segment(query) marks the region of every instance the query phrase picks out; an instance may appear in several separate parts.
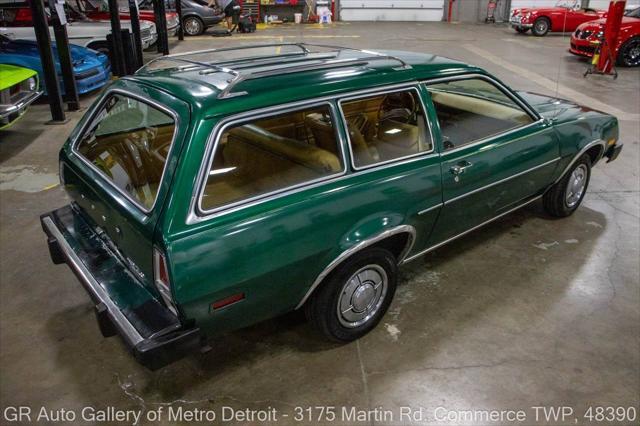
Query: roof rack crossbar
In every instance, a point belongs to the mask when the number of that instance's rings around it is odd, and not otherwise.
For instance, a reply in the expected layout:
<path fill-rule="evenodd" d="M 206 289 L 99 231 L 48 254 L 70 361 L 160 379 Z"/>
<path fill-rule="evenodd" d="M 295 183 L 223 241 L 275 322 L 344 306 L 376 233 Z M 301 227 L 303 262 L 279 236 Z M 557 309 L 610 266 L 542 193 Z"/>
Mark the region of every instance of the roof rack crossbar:
<path fill-rule="evenodd" d="M 315 70 L 339 68 L 353 66 L 364 66 L 372 61 L 385 60 L 393 60 L 396 58 L 380 54 L 382 55 L 364 58 L 337 59 L 324 61 L 319 63 L 308 63 L 286 68 L 279 68 L 244 74 L 242 73 L 233 78 L 225 88 L 218 96 L 219 99 L 225 99 L 238 96 L 245 95 L 247 92 L 233 92 L 233 89 L 239 84 L 245 81 L 264 77 L 277 76 Z"/>
<path fill-rule="evenodd" d="M 330 45 L 309 43 L 304 42 L 299 44 L 305 47 L 317 47 L 337 50 L 340 51 L 346 50 L 351 51 L 363 53 L 373 56 L 377 56 L 382 57 L 389 60 L 394 60 L 400 63 L 402 67 L 408 69 L 412 67 L 403 60 L 395 56 L 389 55 L 374 51 L 362 49 L 353 48 L 341 46 Z"/>
<path fill-rule="evenodd" d="M 217 72 L 221 72 L 231 74 L 237 77 L 240 73 L 235 70 L 230 68 L 204 62 L 196 61 L 183 58 L 163 56 L 150 61 L 147 66 L 152 62 L 163 60 L 169 60 L 186 63 L 215 70 Z"/>
<path fill-rule="evenodd" d="M 277 47 L 298 47 L 301 51 L 301 52 L 306 54 L 311 53 L 307 48 L 304 43 L 271 43 L 267 44 L 260 44 L 240 46 L 232 47 L 220 48 L 216 48 L 201 50 L 185 52 L 178 53 L 164 56 L 164 58 L 173 58 L 187 55 L 208 53 L 223 52 L 242 50 L 258 49 L 262 48 Z"/>

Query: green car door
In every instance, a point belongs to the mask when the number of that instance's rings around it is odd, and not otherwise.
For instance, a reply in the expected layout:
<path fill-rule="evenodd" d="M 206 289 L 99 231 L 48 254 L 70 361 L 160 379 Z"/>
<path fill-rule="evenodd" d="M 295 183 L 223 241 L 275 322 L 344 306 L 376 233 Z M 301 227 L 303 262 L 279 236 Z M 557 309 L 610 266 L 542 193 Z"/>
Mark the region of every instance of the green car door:
<path fill-rule="evenodd" d="M 438 118 L 438 134 L 440 143 L 443 190 L 443 208 L 429 243 L 435 245 L 454 237 L 520 205 L 540 194 L 551 182 L 559 157 L 559 144 L 555 131 L 521 100 L 498 82 L 484 75 L 469 75 L 453 78 L 434 80 L 424 83 Z"/>

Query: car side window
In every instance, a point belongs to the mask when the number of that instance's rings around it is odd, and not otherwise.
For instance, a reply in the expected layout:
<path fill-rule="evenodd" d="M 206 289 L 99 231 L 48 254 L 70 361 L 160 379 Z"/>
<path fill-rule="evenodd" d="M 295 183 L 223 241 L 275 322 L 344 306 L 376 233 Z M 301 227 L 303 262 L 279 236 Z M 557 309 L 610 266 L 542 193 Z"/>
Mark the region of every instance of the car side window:
<path fill-rule="evenodd" d="M 226 128 L 219 137 L 201 201 L 201 209 L 207 211 L 340 173 L 344 168 L 333 116 L 329 105 L 323 105 L 247 121 Z"/>
<path fill-rule="evenodd" d="M 426 85 L 435 108 L 439 122 L 445 150 L 458 148 L 471 143 L 530 123 L 534 121 L 528 113 L 495 85 L 483 79 L 475 78 L 470 78 Z"/>
<path fill-rule="evenodd" d="M 409 89 L 390 93 L 381 94 L 343 101 L 341 105 L 349 135 L 349 140 L 354 166 L 358 168 L 403 158 L 433 150 L 433 144 L 417 90 Z"/>

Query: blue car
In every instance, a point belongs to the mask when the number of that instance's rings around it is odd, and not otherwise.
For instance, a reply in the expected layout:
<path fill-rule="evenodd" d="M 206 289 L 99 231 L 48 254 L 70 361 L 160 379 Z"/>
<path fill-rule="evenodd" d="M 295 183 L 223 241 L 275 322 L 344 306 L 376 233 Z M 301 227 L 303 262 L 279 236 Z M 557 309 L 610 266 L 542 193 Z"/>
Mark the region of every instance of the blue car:
<path fill-rule="evenodd" d="M 111 67 L 107 56 L 94 50 L 71 44 L 70 48 L 75 75 L 77 89 L 79 94 L 84 94 L 100 88 L 110 81 L 111 73 Z M 46 94 L 45 80 L 37 42 L 28 40 L 14 40 L 0 34 L 0 64 L 9 64 L 36 70 L 43 88 Z M 55 43 L 52 44 L 54 59 L 62 93 L 64 94 L 64 87 L 60 64 Z"/>

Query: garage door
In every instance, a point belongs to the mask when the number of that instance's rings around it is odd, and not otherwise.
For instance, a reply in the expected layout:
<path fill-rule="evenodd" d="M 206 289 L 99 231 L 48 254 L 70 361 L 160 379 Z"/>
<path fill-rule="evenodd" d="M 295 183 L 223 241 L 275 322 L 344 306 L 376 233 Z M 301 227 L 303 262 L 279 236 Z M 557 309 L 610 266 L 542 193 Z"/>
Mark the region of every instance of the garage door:
<path fill-rule="evenodd" d="M 348 21 L 441 21 L 443 17 L 443 8 L 444 0 L 341 0 L 340 5 L 341 8 L 340 13 L 341 20 Z"/>

